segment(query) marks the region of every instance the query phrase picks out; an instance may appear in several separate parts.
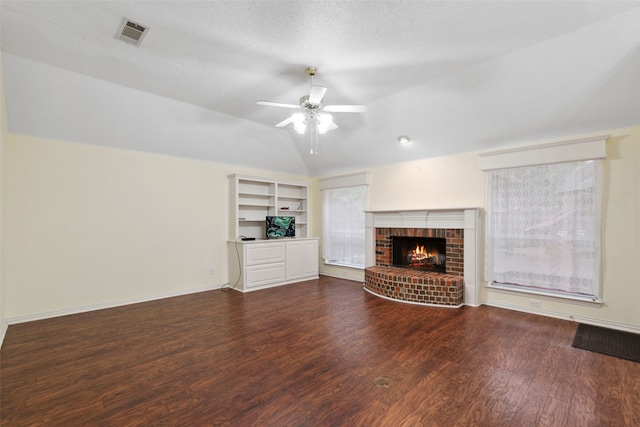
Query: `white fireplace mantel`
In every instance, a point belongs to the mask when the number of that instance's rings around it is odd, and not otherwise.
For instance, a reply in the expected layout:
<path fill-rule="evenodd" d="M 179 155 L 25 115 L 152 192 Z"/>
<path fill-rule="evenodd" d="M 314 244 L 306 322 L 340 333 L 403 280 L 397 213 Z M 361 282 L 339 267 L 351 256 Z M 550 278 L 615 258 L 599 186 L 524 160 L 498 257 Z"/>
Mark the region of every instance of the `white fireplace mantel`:
<path fill-rule="evenodd" d="M 465 305 L 475 306 L 479 305 L 480 298 L 481 270 L 480 250 L 482 225 L 482 210 L 478 208 L 458 208 L 454 209 L 426 209 L 365 211 L 365 230 L 366 234 L 365 241 L 366 248 L 365 261 L 366 267 L 375 266 L 375 228 L 421 228 L 446 229 L 451 228 L 464 230 L 464 299 Z"/>

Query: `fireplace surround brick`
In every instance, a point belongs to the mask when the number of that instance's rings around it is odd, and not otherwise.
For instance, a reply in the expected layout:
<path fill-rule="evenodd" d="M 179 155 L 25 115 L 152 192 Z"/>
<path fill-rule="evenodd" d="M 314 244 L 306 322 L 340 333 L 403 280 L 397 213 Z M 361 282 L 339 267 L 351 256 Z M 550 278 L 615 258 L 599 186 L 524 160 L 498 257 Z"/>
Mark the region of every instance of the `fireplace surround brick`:
<path fill-rule="evenodd" d="M 376 228 L 375 246 L 376 262 L 376 266 L 392 267 L 392 236 L 411 237 L 437 237 L 446 239 L 446 274 L 452 275 L 463 276 L 464 272 L 464 229 L 399 228 Z"/>

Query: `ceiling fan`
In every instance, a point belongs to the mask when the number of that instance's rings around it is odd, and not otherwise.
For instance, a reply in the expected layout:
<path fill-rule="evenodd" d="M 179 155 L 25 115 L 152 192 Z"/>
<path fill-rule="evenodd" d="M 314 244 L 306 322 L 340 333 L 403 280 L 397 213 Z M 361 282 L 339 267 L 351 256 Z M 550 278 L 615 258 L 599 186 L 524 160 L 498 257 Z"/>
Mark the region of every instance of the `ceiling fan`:
<path fill-rule="evenodd" d="M 362 113 L 367 111 L 367 106 L 363 105 L 323 105 L 322 100 L 328 88 L 313 84 L 313 78 L 318 70 L 313 67 L 309 67 L 305 69 L 311 80 L 310 94 L 300 98 L 300 102 L 298 105 L 259 100 L 256 104 L 298 110 L 288 118 L 274 126 L 280 128 L 292 123 L 294 124 L 294 128 L 299 134 L 304 134 L 308 125 L 312 126 L 312 135 L 318 133 L 322 134 L 339 127 L 333 121 L 331 113 Z"/>

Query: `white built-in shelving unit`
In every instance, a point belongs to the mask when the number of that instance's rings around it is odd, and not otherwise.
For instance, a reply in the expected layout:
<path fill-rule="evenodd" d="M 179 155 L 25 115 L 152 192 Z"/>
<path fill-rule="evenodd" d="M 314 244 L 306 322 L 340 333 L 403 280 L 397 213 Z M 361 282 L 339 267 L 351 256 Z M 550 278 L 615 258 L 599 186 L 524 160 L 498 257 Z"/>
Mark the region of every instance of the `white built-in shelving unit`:
<path fill-rule="evenodd" d="M 228 244 L 230 284 L 234 289 L 244 292 L 318 278 L 318 238 L 309 237 L 308 212 L 308 186 L 305 182 L 273 180 L 266 178 L 234 174 L 229 176 L 229 237 Z M 266 239 L 266 216 L 295 216 L 295 238 Z M 241 237 L 255 238 L 255 240 L 242 240 Z"/>
<path fill-rule="evenodd" d="M 308 185 L 302 182 L 290 181 L 280 181 L 263 178 L 233 174 L 229 176 L 230 215 L 229 240 L 235 240 L 241 236 L 262 239 L 266 237 L 265 222 L 267 216 L 295 216 L 296 237 L 308 237 Z"/>

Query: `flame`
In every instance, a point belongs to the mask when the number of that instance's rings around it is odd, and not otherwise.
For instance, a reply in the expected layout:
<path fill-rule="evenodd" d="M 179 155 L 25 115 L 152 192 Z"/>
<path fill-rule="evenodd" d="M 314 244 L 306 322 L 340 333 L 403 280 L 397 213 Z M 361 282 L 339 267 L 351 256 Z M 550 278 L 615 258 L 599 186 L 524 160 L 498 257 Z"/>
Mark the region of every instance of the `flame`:
<path fill-rule="evenodd" d="M 437 252 L 431 252 L 427 251 L 423 245 L 417 245 L 415 249 L 409 252 L 413 260 L 419 261 L 428 258 L 437 256 Z"/>

